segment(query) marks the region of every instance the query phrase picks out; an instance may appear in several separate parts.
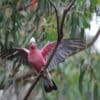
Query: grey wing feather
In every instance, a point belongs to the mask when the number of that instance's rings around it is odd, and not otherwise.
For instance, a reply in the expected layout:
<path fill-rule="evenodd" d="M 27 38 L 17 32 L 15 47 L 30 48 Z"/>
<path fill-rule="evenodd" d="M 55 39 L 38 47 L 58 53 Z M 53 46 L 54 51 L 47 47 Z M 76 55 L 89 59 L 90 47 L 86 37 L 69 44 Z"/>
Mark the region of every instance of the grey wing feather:
<path fill-rule="evenodd" d="M 59 45 L 55 54 L 53 58 L 52 57 L 52 61 L 51 61 L 49 66 L 48 69 L 50 72 L 54 70 L 58 64 L 62 62 L 68 57 L 76 52 L 77 52 L 86 47 L 86 43 L 80 39 L 78 38 L 72 38 L 70 39 L 65 39 L 61 41 L 60 45 Z M 47 57 L 47 61 L 49 57 L 51 52 L 50 52 Z"/>
<path fill-rule="evenodd" d="M 21 62 L 22 64 L 29 65 L 29 63 L 28 63 L 28 52 L 30 52 L 26 48 L 12 48 L 12 49 L 5 49 L 5 50 L 3 50 L 0 52 L 0 57 L 1 59 L 13 60 L 13 59 L 16 59 L 18 62 L 19 60 L 17 60 L 18 58 L 21 58 L 22 59 L 21 61 L 23 62 Z M 20 63 L 20 62 L 19 63 Z"/>

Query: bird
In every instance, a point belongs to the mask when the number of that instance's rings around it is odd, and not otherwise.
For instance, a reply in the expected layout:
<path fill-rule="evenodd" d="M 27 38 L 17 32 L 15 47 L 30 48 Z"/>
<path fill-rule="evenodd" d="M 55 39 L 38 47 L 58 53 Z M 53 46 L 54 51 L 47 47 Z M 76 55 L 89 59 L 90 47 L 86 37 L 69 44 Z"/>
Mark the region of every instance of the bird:
<path fill-rule="evenodd" d="M 40 49 L 39 48 L 37 45 L 36 41 L 34 37 L 32 37 L 29 42 L 28 45 L 28 49 L 26 48 L 13 48 L 2 50 L 0 53 L 0 58 L 2 59 L 11 60 L 16 58 L 17 60 L 15 60 L 19 63 L 30 66 L 32 67 L 32 71 L 33 69 L 37 75 L 46 64 L 51 54 L 57 43 L 57 41 L 50 42 L 48 43 Z M 58 88 L 51 75 L 51 74 L 56 68 L 59 63 L 64 62 L 66 58 L 67 58 L 71 55 L 85 48 L 86 46 L 86 42 L 82 40 L 79 38 L 71 38 L 67 39 L 62 39 L 61 42 L 58 47 L 48 67 L 46 70 L 43 74 L 41 78 L 43 81 L 44 88 L 47 93 L 52 92 L 54 90 L 58 90 Z M 21 60 L 18 60 L 19 58 Z"/>

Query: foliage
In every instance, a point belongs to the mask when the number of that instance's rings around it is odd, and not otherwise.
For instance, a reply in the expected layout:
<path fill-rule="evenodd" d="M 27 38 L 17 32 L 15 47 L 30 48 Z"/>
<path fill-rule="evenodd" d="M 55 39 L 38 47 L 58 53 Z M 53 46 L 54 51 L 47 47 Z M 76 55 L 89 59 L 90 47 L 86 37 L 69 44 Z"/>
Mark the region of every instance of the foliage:
<path fill-rule="evenodd" d="M 5 48 L 18 47 L 27 47 L 29 39 L 33 36 L 35 37 L 40 48 L 46 43 L 50 41 L 56 40 L 57 36 L 57 35 L 56 28 L 57 30 L 55 14 L 54 10 L 48 1 L 49 0 L 38 0 L 38 2 L 32 10 L 30 6 L 26 6 L 31 3 L 31 0 L 1 0 L 0 3 L 0 50 Z M 99 100 L 100 98 L 100 77 L 99 73 L 100 69 L 99 64 L 100 66 L 100 54 L 96 52 L 93 52 L 94 48 L 90 48 L 72 57 L 66 59 L 65 63 L 60 64 L 58 68 L 53 74 L 55 81 L 56 82 L 58 86 L 58 90 L 57 92 L 53 92 L 49 94 L 46 94 L 42 88 L 41 82 L 39 83 L 33 91 L 31 95 L 29 100 L 33 99 L 33 98 L 37 100 L 62 100 L 78 100 L 76 99 L 83 100 Z M 93 12 L 95 12 L 98 14 L 97 8 L 100 4 L 100 0 L 76 0 L 76 2 L 72 9 L 68 14 L 66 17 L 66 20 L 64 24 L 64 38 L 74 37 L 79 37 L 85 40 L 84 32 L 85 28 L 89 28 L 90 27 L 89 22 L 91 18 Z M 9 73 L 11 73 L 10 68 L 11 65 L 7 66 L 0 58 L 0 89 L 4 89 L 6 90 L 10 88 L 11 80 L 15 80 L 13 79 L 15 78 L 9 77 Z M 16 88 L 15 89 L 16 95 L 20 90 L 20 88 L 24 88 L 27 84 L 25 84 L 27 81 L 24 84 L 23 80 L 20 82 L 14 82 L 17 84 L 14 84 Z M 60 5 L 65 6 L 72 0 L 52 0 L 56 3 L 60 3 Z M 22 65 L 21 68 L 23 68 L 23 66 L 26 71 L 27 67 Z M 12 63 L 10 62 L 6 62 L 10 64 Z M 86 2 L 90 1 L 89 4 Z M 19 92 L 24 95 L 24 91 L 23 93 Z M 61 9 L 60 12 L 61 14 Z"/>

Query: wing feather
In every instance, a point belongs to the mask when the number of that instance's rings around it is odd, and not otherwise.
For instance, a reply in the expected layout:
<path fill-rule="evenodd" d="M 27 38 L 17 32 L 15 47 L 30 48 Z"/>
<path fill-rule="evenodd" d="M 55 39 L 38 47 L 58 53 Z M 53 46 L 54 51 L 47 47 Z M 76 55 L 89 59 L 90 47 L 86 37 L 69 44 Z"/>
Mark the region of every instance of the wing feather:
<path fill-rule="evenodd" d="M 42 48 L 41 52 L 44 58 L 46 59 L 46 55 L 47 56 L 49 52 L 51 52 L 54 47 L 55 47 L 56 43 L 56 41 L 52 42 L 51 42 L 47 44 Z"/>
<path fill-rule="evenodd" d="M 23 48 L 14 48 L 10 49 L 2 50 L 0 53 L 0 58 L 3 59 L 11 60 L 16 59 L 16 61 L 16 62 L 20 63 L 20 60 L 17 60 L 17 59 L 21 58 L 21 60 L 22 64 L 29 65 L 28 60 L 28 53 L 29 51 L 27 49 Z"/>
<path fill-rule="evenodd" d="M 69 39 L 65 39 L 61 41 L 60 45 L 59 45 L 55 54 L 53 58 L 52 57 L 52 61 L 51 61 L 49 66 L 48 69 L 50 72 L 54 70 L 59 63 L 64 62 L 65 59 L 74 53 L 77 52 L 82 49 L 86 47 L 86 43 L 80 39 L 78 38 L 73 38 Z M 46 55 L 47 61 L 51 53 L 51 51 L 54 49 L 50 49 L 49 52 L 46 52 Z"/>

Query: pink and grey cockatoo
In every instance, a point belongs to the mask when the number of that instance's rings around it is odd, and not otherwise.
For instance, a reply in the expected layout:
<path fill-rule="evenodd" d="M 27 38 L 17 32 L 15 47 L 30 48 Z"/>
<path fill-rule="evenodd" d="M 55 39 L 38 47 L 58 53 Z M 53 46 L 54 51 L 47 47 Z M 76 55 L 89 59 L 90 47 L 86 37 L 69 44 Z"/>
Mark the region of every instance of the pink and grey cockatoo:
<path fill-rule="evenodd" d="M 3 59 L 7 58 L 5 59 L 12 60 L 14 58 L 19 58 L 22 60 L 16 60 L 21 62 L 18 62 L 24 64 L 34 67 L 33 68 L 33 70 L 35 70 L 37 74 L 41 71 L 41 69 L 45 66 L 48 59 L 57 42 L 56 41 L 52 42 L 51 42 L 47 44 L 41 49 L 38 48 L 34 38 L 32 37 L 29 43 L 29 47 L 28 49 L 24 48 L 16 48 L 6 49 L 6 50 L 1 52 L 0 57 Z M 43 75 L 42 78 L 44 86 L 45 91 L 47 92 L 51 92 L 53 90 L 57 90 L 57 87 L 50 74 L 54 69 L 55 71 L 56 66 L 60 63 L 64 61 L 66 57 L 67 58 L 70 55 L 76 52 L 77 52 L 82 49 L 85 48 L 86 44 L 85 42 L 78 38 L 71 38 L 69 39 L 63 39 L 57 49 L 56 52 L 53 57 L 46 71 Z"/>

